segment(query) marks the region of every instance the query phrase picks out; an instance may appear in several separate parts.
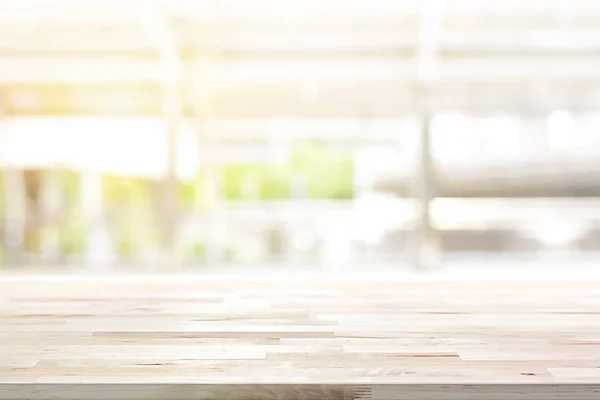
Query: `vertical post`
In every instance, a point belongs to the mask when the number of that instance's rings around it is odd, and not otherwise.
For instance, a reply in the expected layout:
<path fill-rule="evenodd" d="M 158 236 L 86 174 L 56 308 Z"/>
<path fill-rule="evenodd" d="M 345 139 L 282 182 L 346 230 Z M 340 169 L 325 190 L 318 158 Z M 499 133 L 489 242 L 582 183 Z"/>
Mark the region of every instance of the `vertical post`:
<path fill-rule="evenodd" d="M 179 85 L 177 81 L 172 81 L 167 79 L 163 83 L 163 117 L 165 121 L 167 141 L 166 145 L 167 151 L 167 169 L 164 181 L 163 201 L 164 231 L 164 240 L 165 250 L 169 267 L 176 267 L 179 262 L 178 245 L 177 241 L 179 220 L 179 203 L 177 167 L 177 147 L 180 125 L 180 96 Z"/>
<path fill-rule="evenodd" d="M 44 262 L 57 262 L 60 254 L 60 241 L 59 232 L 57 226 L 57 217 L 60 211 L 62 199 L 61 192 L 61 176 L 59 170 L 50 169 L 43 172 L 43 179 L 42 183 L 43 187 L 42 197 L 43 209 L 42 216 L 43 220 L 41 244 L 42 258 Z"/>
<path fill-rule="evenodd" d="M 209 184 L 209 205 L 207 209 L 208 215 L 209 238 L 208 238 L 206 258 L 207 264 L 211 267 L 216 267 L 224 260 L 224 256 L 227 237 L 227 227 L 224 220 L 224 212 L 221 200 L 222 183 L 221 181 L 218 167 L 220 164 L 215 165 L 211 162 L 206 165 Z"/>
<path fill-rule="evenodd" d="M 83 170 L 80 174 L 80 199 L 83 221 L 85 228 L 84 254 L 83 258 L 86 265 L 93 269 L 108 269 L 116 260 L 116 251 L 114 239 L 112 239 L 104 218 L 103 191 L 102 177 L 100 173 L 92 170 Z"/>
<path fill-rule="evenodd" d="M 439 250 L 437 233 L 432 223 L 431 214 L 431 205 L 435 196 L 434 183 L 435 176 L 431 148 L 431 121 L 433 114 L 433 91 L 437 76 L 437 65 L 439 38 L 446 4 L 445 0 L 427 0 L 422 3 L 423 7 L 420 20 L 416 53 L 417 83 L 415 97 L 417 101 L 416 111 L 420 122 L 418 170 L 416 187 L 418 203 L 418 210 L 415 256 L 414 262 L 416 267 L 422 269 L 432 269 L 438 264 Z"/>
<path fill-rule="evenodd" d="M 27 211 L 27 205 L 24 180 L 24 171 L 20 169 L 12 167 L 7 167 L 4 172 L 5 218 L 6 229 L 5 236 L 5 244 L 8 263 L 19 263 L 24 260 L 25 244 L 25 223 Z"/>
<path fill-rule="evenodd" d="M 162 204 L 161 208 L 163 237 L 165 260 L 169 268 L 177 268 L 180 263 L 179 245 L 177 236 L 179 232 L 179 202 L 177 168 L 177 149 L 179 133 L 181 126 L 182 101 L 181 96 L 181 63 L 178 44 L 170 26 L 167 16 L 158 8 L 153 3 L 149 3 L 146 15 L 146 21 L 148 33 L 155 42 L 160 58 L 160 81 L 162 89 L 162 118 L 165 124 L 167 161 L 166 172 L 163 179 Z"/>
<path fill-rule="evenodd" d="M 415 266 L 420 269 L 432 269 L 438 264 L 439 252 L 439 240 L 437 232 L 432 222 L 431 213 L 431 206 L 435 196 L 435 171 L 431 148 L 431 88 L 425 85 L 421 85 L 417 88 L 418 110 L 420 120 L 418 170 L 416 186 L 416 195 L 418 202 L 418 214 L 416 232 Z"/>
<path fill-rule="evenodd" d="M 26 210 L 25 227 L 25 249 L 29 263 L 35 262 L 36 269 L 39 265 L 40 245 L 42 221 L 42 192 L 43 170 L 39 169 L 30 169 L 23 172 L 24 177 Z"/>
<path fill-rule="evenodd" d="M 205 262 L 211 268 L 217 267 L 224 259 L 225 248 L 227 236 L 227 225 L 224 219 L 224 212 L 222 202 L 223 183 L 220 174 L 220 166 L 224 164 L 224 160 L 220 159 L 221 148 L 213 122 L 213 111 L 211 106 L 212 84 L 209 80 L 203 80 L 196 88 L 198 97 L 195 109 L 198 120 L 198 142 L 201 167 L 205 173 L 202 178 L 207 179 L 204 196 L 205 204 L 204 214 L 206 218 L 207 226 Z M 206 61 L 200 64 L 202 76 L 216 79 L 216 72 L 213 65 Z M 211 158 L 210 150 L 217 150 Z"/>

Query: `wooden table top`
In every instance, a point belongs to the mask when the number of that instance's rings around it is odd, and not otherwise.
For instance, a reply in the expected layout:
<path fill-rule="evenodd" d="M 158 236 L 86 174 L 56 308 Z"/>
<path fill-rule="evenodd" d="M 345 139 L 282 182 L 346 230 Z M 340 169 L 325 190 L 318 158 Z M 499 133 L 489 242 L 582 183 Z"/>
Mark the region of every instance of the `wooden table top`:
<path fill-rule="evenodd" d="M 448 386 L 485 390 L 493 385 L 542 385 L 566 385 L 565 398 L 573 398 L 573 388 L 586 391 L 591 398 L 600 398 L 600 365 L 600 282 L 490 282 L 406 281 L 395 279 L 319 279 L 317 275 L 308 279 L 248 279 L 242 278 L 138 279 L 0 279 L 0 398 L 106 399 L 110 398 L 208 398 L 337 398 L 385 398 L 381 391 L 419 387 L 419 398 L 450 398 Z M 464 398 L 464 392 L 457 391 L 456 398 Z M 558 394 L 556 386 L 547 393 Z M 260 389 L 263 397 L 253 397 Z"/>

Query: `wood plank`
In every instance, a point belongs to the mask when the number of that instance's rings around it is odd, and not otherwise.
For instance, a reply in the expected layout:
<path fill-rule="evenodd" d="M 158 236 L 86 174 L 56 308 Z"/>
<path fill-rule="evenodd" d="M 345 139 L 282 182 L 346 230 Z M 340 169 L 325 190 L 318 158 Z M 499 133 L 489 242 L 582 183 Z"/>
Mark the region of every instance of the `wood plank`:
<path fill-rule="evenodd" d="M 598 398 L 600 367 L 600 317 L 600 282 L 475 282 L 329 279 L 302 281 L 275 278 L 246 280 L 238 278 L 140 281 L 116 277 L 112 279 L 80 279 L 75 283 L 69 279 L 0 280 L 0 398 L 86 400 L 109 399 L 249 399 L 258 394 L 271 399 L 383 399 L 402 395 L 428 399 L 493 398 L 564 398 Z M 556 391 L 545 390 L 552 384 Z M 513 386 L 523 385 L 518 392 Z"/>

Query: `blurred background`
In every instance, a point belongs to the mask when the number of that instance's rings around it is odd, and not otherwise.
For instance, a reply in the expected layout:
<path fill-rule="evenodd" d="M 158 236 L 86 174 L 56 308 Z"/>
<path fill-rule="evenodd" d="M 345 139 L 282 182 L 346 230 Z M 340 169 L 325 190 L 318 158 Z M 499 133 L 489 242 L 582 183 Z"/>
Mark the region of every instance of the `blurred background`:
<path fill-rule="evenodd" d="M 600 1 L 590 0 L 343 0 L 142 0 L 0 0 L 0 270 L 65 270 L 121 271 L 174 269 L 194 271 L 246 268 L 329 270 L 437 268 L 460 263 L 499 268 L 518 262 L 593 266 L 600 249 Z"/>

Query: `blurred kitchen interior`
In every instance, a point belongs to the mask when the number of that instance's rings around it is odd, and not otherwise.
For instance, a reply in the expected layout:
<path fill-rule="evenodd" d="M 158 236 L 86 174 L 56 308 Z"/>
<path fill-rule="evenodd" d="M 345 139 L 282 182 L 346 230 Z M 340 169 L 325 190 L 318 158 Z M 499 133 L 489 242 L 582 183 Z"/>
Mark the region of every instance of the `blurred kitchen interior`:
<path fill-rule="evenodd" d="M 438 268 L 463 262 L 498 268 L 513 262 L 567 262 L 593 265 L 600 250 L 600 2 L 592 0 L 425 1 L 421 0 L 172 0 L 136 1 L 0 0 L 0 271 L 68 269 L 102 271 L 172 270 L 201 271 L 252 268 L 331 270 Z"/>

